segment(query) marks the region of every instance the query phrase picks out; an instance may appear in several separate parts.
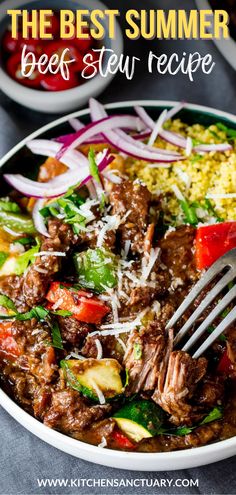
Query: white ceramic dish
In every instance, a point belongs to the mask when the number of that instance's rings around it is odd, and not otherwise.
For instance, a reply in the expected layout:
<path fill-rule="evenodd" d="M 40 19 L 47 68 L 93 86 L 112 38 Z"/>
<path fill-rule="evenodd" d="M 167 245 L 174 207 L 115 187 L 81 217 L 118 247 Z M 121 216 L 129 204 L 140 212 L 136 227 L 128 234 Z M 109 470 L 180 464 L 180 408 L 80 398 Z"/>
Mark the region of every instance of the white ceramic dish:
<path fill-rule="evenodd" d="M 231 66 L 236 70 L 236 41 L 231 37 L 228 39 L 220 39 L 218 40 L 213 38 L 213 40 L 218 49 Z M 199 10 L 212 10 L 212 8 L 208 0 L 196 0 L 196 4 Z"/>
<path fill-rule="evenodd" d="M 16 102 L 31 109 L 47 113 L 63 113 L 71 111 L 84 106 L 92 96 L 96 97 L 109 85 L 115 75 L 109 73 L 107 77 L 103 77 L 99 74 L 90 80 L 79 86 L 65 91 L 55 92 L 42 91 L 29 88 L 18 83 L 8 76 L 0 61 L 0 89 Z M 6 27 L 6 10 L 12 8 L 17 8 L 21 7 L 38 9 L 43 8 L 49 8 L 57 10 L 65 6 L 64 0 L 7 0 L 1 3 L 0 16 L 0 39 Z M 105 47 L 113 50 L 119 58 L 123 50 L 123 38 L 121 30 L 116 20 L 116 37 L 113 41 L 109 38 L 107 33 L 102 43 Z M 67 0 L 66 7 L 73 9 L 99 9 L 103 10 L 107 7 L 98 0 Z M 107 27 L 106 23 L 103 24 Z"/>
<path fill-rule="evenodd" d="M 59 449 L 76 457 L 90 461 L 95 463 L 117 468 L 141 471 L 157 471 L 185 469 L 200 466 L 222 460 L 236 454 L 236 437 L 209 445 L 193 449 L 162 453 L 136 453 L 116 451 L 108 449 L 102 449 L 71 438 L 47 427 L 32 417 L 22 409 L 0 389 L 0 405 L 22 425 L 35 435 L 49 444 Z M 55 132 L 55 136 L 60 134 L 58 127 L 66 123 L 69 118 L 74 117 L 84 118 L 90 112 L 86 109 L 61 118 L 52 123 L 41 128 L 19 143 L 0 160 L 0 167 L 6 166 L 23 147 L 28 140 L 36 138 L 43 134 Z M 236 126 L 236 116 L 231 114 L 206 107 L 198 105 L 190 104 L 186 106 L 186 112 L 190 115 L 198 115 L 203 117 L 230 123 Z M 176 102 L 166 101 L 133 101 L 106 105 L 107 109 L 118 109 L 122 112 L 136 105 L 142 105 L 150 108 L 158 114 L 164 108 L 173 106 Z"/>

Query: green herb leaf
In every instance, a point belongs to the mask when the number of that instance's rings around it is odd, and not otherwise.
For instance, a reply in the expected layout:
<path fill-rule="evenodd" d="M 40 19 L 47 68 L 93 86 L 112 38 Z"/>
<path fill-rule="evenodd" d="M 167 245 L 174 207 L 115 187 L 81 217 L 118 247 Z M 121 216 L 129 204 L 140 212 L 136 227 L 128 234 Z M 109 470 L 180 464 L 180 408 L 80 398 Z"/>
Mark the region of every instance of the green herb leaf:
<path fill-rule="evenodd" d="M 142 348 L 140 344 L 138 343 L 134 343 L 134 347 L 133 345 L 134 351 L 134 359 L 136 360 L 140 360 L 142 357 Z"/>
<path fill-rule="evenodd" d="M 222 410 L 221 408 L 217 407 L 215 407 L 202 421 L 200 424 L 201 425 L 207 424 L 216 420 L 221 419 L 223 415 Z"/>
<path fill-rule="evenodd" d="M 19 313 L 18 312 L 14 303 L 8 296 L 0 294 L 0 306 L 6 309 L 8 309 L 14 311 L 15 313 Z"/>
<path fill-rule="evenodd" d="M 162 429 L 160 433 L 168 435 L 182 436 L 186 435 L 190 433 L 200 426 L 207 424 L 222 418 L 223 414 L 221 408 L 217 407 L 215 407 L 201 422 L 200 424 L 189 427 L 184 426 L 182 427 L 166 429 Z"/>
<path fill-rule="evenodd" d="M 2 252 L 0 252 L 0 268 L 4 265 L 6 260 L 7 260 L 9 256 L 8 253 Z"/>
<path fill-rule="evenodd" d="M 49 207 L 45 207 L 41 209 L 40 210 L 41 217 L 42 215 L 45 219 L 46 218 L 50 216 L 50 211 Z"/>
<path fill-rule="evenodd" d="M 222 131 L 225 132 L 227 137 L 232 139 L 236 138 L 236 129 L 230 128 L 229 128 L 225 125 L 221 123 L 216 123 L 217 128 Z"/>
<path fill-rule="evenodd" d="M 31 262 L 32 264 L 35 260 L 35 254 L 39 253 L 40 247 L 40 243 L 39 239 L 36 238 L 36 245 L 31 247 L 31 248 L 17 258 L 16 263 L 15 273 L 16 275 L 20 275 L 24 273 L 28 267 Z"/>
<path fill-rule="evenodd" d="M 89 154 L 88 154 L 90 173 L 91 175 L 95 180 L 98 184 L 101 184 L 100 175 L 99 177 L 99 172 L 95 157 L 95 153 L 93 148 L 90 148 Z"/>
<path fill-rule="evenodd" d="M 51 314 L 60 316 L 64 317 L 68 317 L 73 315 L 73 313 L 69 311 L 63 310 L 59 310 L 55 311 L 50 311 Z"/>
<path fill-rule="evenodd" d="M 219 217 L 214 208 L 211 202 L 208 198 L 205 198 L 204 203 L 204 205 L 207 211 L 210 213 L 216 218 L 217 222 L 223 222 L 224 220 L 223 218 Z"/>
<path fill-rule="evenodd" d="M 58 349 L 63 349 L 62 337 L 61 336 L 60 329 L 58 324 L 55 320 L 51 323 L 52 341 L 52 346 Z"/>
<path fill-rule="evenodd" d="M 198 223 L 198 219 L 195 211 L 195 207 L 191 206 L 186 200 L 179 200 L 179 203 L 183 212 L 184 212 L 186 218 L 185 219 L 186 223 L 188 223 L 191 225 L 197 225 Z"/>
<path fill-rule="evenodd" d="M 180 436 L 184 436 L 192 432 L 194 428 L 195 427 L 180 427 L 173 430 L 171 434 L 173 435 Z"/>
<path fill-rule="evenodd" d="M 16 213 L 20 213 L 21 211 L 21 210 L 18 204 L 15 202 L 9 201 L 11 200 L 7 197 L 5 198 L 0 198 L 0 211 L 11 212 Z"/>
<path fill-rule="evenodd" d="M 198 153 L 194 154 L 190 161 L 192 162 L 190 163 L 194 163 L 199 161 L 202 160 L 203 156 L 204 155 L 196 154 Z"/>
<path fill-rule="evenodd" d="M 18 238 L 13 241 L 13 244 L 20 244 L 24 246 L 25 245 L 29 245 L 34 243 L 35 241 L 36 240 L 32 237 L 21 237 L 23 238 Z"/>

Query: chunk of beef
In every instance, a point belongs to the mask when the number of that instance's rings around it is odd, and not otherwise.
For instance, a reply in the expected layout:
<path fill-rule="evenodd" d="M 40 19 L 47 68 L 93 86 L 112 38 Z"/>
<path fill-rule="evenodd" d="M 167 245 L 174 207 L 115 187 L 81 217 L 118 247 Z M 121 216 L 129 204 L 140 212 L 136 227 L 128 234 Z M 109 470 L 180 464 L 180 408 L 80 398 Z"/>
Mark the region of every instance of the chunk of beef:
<path fill-rule="evenodd" d="M 51 333 L 49 327 L 45 324 L 38 322 L 34 319 L 26 321 L 15 321 L 12 325 L 12 334 L 17 343 L 18 347 L 20 350 L 20 355 L 15 362 L 15 367 L 26 370 L 37 378 L 38 383 L 47 383 L 51 381 L 57 369 L 56 360 L 55 349 L 48 344 L 51 340 Z"/>
<path fill-rule="evenodd" d="M 43 385 L 43 386 L 35 388 L 33 399 L 33 407 L 34 415 L 38 418 L 42 420 L 46 414 L 50 406 L 52 391 L 52 387 Z"/>
<path fill-rule="evenodd" d="M 62 338 L 65 341 L 77 347 L 81 345 L 86 336 L 92 331 L 94 330 L 94 326 L 79 321 L 74 318 L 70 317 L 62 317 L 58 316 L 58 321 Z"/>
<path fill-rule="evenodd" d="M 153 301 L 160 297 L 164 296 L 168 289 L 170 284 L 170 278 L 169 274 L 167 270 L 163 271 L 157 267 L 156 272 L 153 270 L 151 278 L 151 285 L 147 285 L 139 287 L 135 287 L 131 289 L 130 294 L 130 300 L 128 304 L 134 311 L 141 308 L 145 308 L 151 305 Z"/>
<path fill-rule="evenodd" d="M 33 306 L 42 302 L 46 294 L 48 287 L 54 276 L 61 268 L 61 262 L 62 258 L 58 256 L 48 255 L 50 256 L 44 255 L 36 258 L 36 260 L 33 265 L 29 268 L 24 277 L 23 286 L 23 292 L 26 303 L 30 306 Z M 51 238 L 44 238 L 41 247 L 41 251 L 52 251 L 66 252 L 77 242 L 77 238 L 74 234 L 70 226 L 62 223 L 56 219 L 49 220 L 48 230 Z"/>
<path fill-rule="evenodd" d="M 212 376 L 206 375 L 200 383 L 195 393 L 194 398 L 194 402 L 209 409 L 215 406 L 222 404 L 224 396 L 224 382 L 221 377 L 217 376 Z"/>
<path fill-rule="evenodd" d="M 131 241 L 131 251 L 134 253 L 142 253 L 144 249 L 144 243 L 148 222 L 149 206 L 151 199 L 151 195 L 146 186 L 134 183 L 130 181 L 125 181 L 120 184 L 114 186 L 110 195 L 110 202 L 112 206 L 112 214 L 121 216 L 121 218 L 128 214 L 124 222 L 120 226 L 118 230 L 121 237 L 121 243 L 123 247 L 126 240 Z"/>
<path fill-rule="evenodd" d="M 163 369 L 161 375 L 158 380 L 158 385 L 153 395 L 153 400 L 159 404 L 165 411 L 171 415 L 170 420 L 173 423 L 177 425 L 190 425 L 197 421 L 201 418 L 201 414 L 197 408 L 191 405 L 190 400 L 192 399 L 198 383 L 205 376 L 207 365 L 207 360 L 204 358 L 200 358 L 196 360 L 186 353 L 182 351 L 172 351 L 168 361 L 167 369 Z"/>
<path fill-rule="evenodd" d="M 31 414 L 33 413 L 32 402 L 36 389 L 37 391 L 38 386 L 36 378 L 32 375 L 25 371 L 21 371 L 13 366 L 8 366 L 3 367 L 1 362 L 1 385 L 8 395 L 9 395 L 26 410 Z"/>
<path fill-rule="evenodd" d="M 222 423 L 221 439 L 229 438 L 233 436 L 236 436 L 236 386 L 235 379 L 229 381 L 226 400 L 226 406 L 224 412 L 224 417 Z"/>
<path fill-rule="evenodd" d="M 103 405 L 89 406 L 79 393 L 71 389 L 66 389 L 54 392 L 53 391 L 51 404 L 44 418 L 44 424 L 50 428 L 54 428 L 66 434 L 72 434 L 83 430 L 93 424 L 97 421 L 103 419 L 110 410 L 110 405 Z"/>
<path fill-rule="evenodd" d="M 128 338 L 127 346 L 127 350 L 124 357 L 124 363 L 129 373 L 129 383 L 126 392 L 129 394 L 152 390 L 156 387 L 160 371 L 163 365 L 163 360 L 169 345 L 167 336 L 163 327 L 157 322 L 151 322 L 146 328 L 142 328 L 140 332 L 134 330 Z"/>
<path fill-rule="evenodd" d="M 116 424 L 114 419 L 112 418 L 108 418 L 91 425 L 91 426 L 86 432 L 86 442 L 93 445 L 98 445 L 105 441 L 108 444 L 111 435 L 114 429 Z M 75 438 L 79 440 L 84 440 L 84 432 L 77 432 L 72 436 Z"/>
<path fill-rule="evenodd" d="M 195 282 L 198 277 L 197 269 L 195 264 L 194 251 L 195 229 L 190 226 L 182 226 L 173 231 L 167 232 L 164 238 L 160 240 L 159 245 L 161 249 L 161 260 L 165 264 L 172 275 L 174 286 L 177 282 L 183 285 Z"/>
<path fill-rule="evenodd" d="M 236 328 L 230 328 L 227 333 L 227 353 L 229 358 L 233 365 L 233 370 L 236 375 Z"/>
<path fill-rule="evenodd" d="M 25 407 L 32 412 L 33 402 L 38 394 L 40 389 L 46 387 L 55 382 L 58 376 L 58 367 L 56 361 L 55 349 L 46 343 L 51 341 L 50 329 L 44 324 L 38 322 L 34 319 L 26 321 L 15 321 L 12 325 L 12 334 L 17 344 L 20 354 L 14 361 L 13 364 L 11 360 L 3 359 L 0 362 L 1 374 L 4 382 L 8 382 L 8 388 L 10 388 L 10 393 L 20 403 Z"/>
<path fill-rule="evenodd" d="M 103 358 L 112 358 L 117 359 L 118 363 L 122 363 L 123 359 L 124 352 L 122 348 L 117 340 L 114 336 L 88 335 L 81 350 L 82 355 L 83 355 L 87 358 L 97 358 L 98 350 L 96 344 L 96 340 L 99 340 L 102 346 L 103 354 Z"/>
<path fill-rule="evenodd" d="M 200 427 L 195 429 L 194 431 L 187 435 L 182 436 L 166 435 L 159 435 L 155 437 L 149 439 L 145 439 L 141 442 L 138 445 L 137 451 L 142 452 L 165 452 L 185 449 L 190 448 L 199 447 L 207 444 L 217 439 L 221 431 L 222 427 L 222 421 L 216 421 L 209 424 Z"/>
<path fill-rule="evenodd" d="M 28 307 L 25 301 L 24 295 L 23 292 L 23 282 L 24 282 L 22 277 L 14 275 L 10 275 L 12 276 L 8 276 L 0 278 L 0 293 L 5 295 L 12 299 L 19 312 L 23 312 L 28 310 Z"/>

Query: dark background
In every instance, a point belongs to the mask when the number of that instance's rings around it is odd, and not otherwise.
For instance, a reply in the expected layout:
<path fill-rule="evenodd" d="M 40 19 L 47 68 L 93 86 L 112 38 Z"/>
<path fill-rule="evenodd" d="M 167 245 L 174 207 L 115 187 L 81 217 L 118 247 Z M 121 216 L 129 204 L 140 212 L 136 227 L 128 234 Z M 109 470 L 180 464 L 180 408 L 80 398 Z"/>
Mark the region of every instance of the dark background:
<path fill-rule="evenodd" d="M 67 488 L 54 488 L 38 489 L 37 478 L 130 478 L 188 478 L 199 479 L 199 488 L 156 488 L 138 489 L 138 493 L 175 493 L 228 494 L 236 492 L 235 457 L 216 464 L 180 472 L 158 473 L 144 473 L 125 471 L 98 466 L 69 456 L 47 445 L 28 432 L 12 419 L 5 411 L 0 409 L 0 494 L 52 494 L 56 493 L 75 494 L 112 494 L 135 493 L 133 488 L 106 489 L 94 488 Z M 212 74 L 207 76 L 198 72 L 192 84 L 186 76 L 153 75 L 146 73 L 143 64 L 138 65 L 134 79 L 128 82 L 123 75 L 117 75 L 110 86 L 100 97 L 101 102 L 109 102 L 136 99 L 157 99 L 180 100 L 201 104 L 236 113 L 236 73 L 223 58 L 211 41 L 145 41 L 141 39 L 134 41 L 125 40 L 125 54 L 138 56 L 145 60 L 150 49 L 157 53 L 170 53 L 177 52 L 180 56 L 184 50 L 188 53 L 198 51 L 203 55 L 211 53 L 216 64 Z M 10 148 L 30 133 L 48 122 L 53 121 L 56 116 L 32 112 L 12 102 L 0 92 L 0 156 L 4 155 Z M 188 9 L 195 8 L 194 0 L 183 0 L 179 2 L 172 0 L 147 0 L 143 2 L 139 0 L 104 0 L 110 8 L 117 8 L 123 11 L 133 8 L 139 9 L 144 8 L 175 8 Z"/>

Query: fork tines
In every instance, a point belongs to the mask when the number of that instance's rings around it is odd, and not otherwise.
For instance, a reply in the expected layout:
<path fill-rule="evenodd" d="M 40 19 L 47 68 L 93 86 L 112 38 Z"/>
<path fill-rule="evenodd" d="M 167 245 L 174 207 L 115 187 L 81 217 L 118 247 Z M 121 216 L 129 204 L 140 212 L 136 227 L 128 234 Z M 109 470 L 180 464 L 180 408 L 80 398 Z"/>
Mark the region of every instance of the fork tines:
<path fill-rule="evenodd" d="M 175 345 L 185 336 L 188 331 L 202 314 L 203 312 L 222 291 L 229 283 L 233 281 L 236 276 L 236 248 L 234 248 L 216 261 L 201 278 L 193 288 L 177 310 L 166 326 L 167 330 L 173 327 L 198 296 L 214 279 L 218 275 L 227 268 L 229 269 L 209 292 L 182 327 L 176 336 L 174 342 Z M 201 324 L 183 347 L 183 351 L 188 351 L 197 341 L 205 331 L 213 322 L 217 316 L 221 314 L 228 306 L 236 296 L 236 286 L 233 286 L 214 308 L 213 310 Z M 198 358 L 236 319 L 236 307 L 234 307 L 219 324 L 194 354 L 193 357 Z"/>

